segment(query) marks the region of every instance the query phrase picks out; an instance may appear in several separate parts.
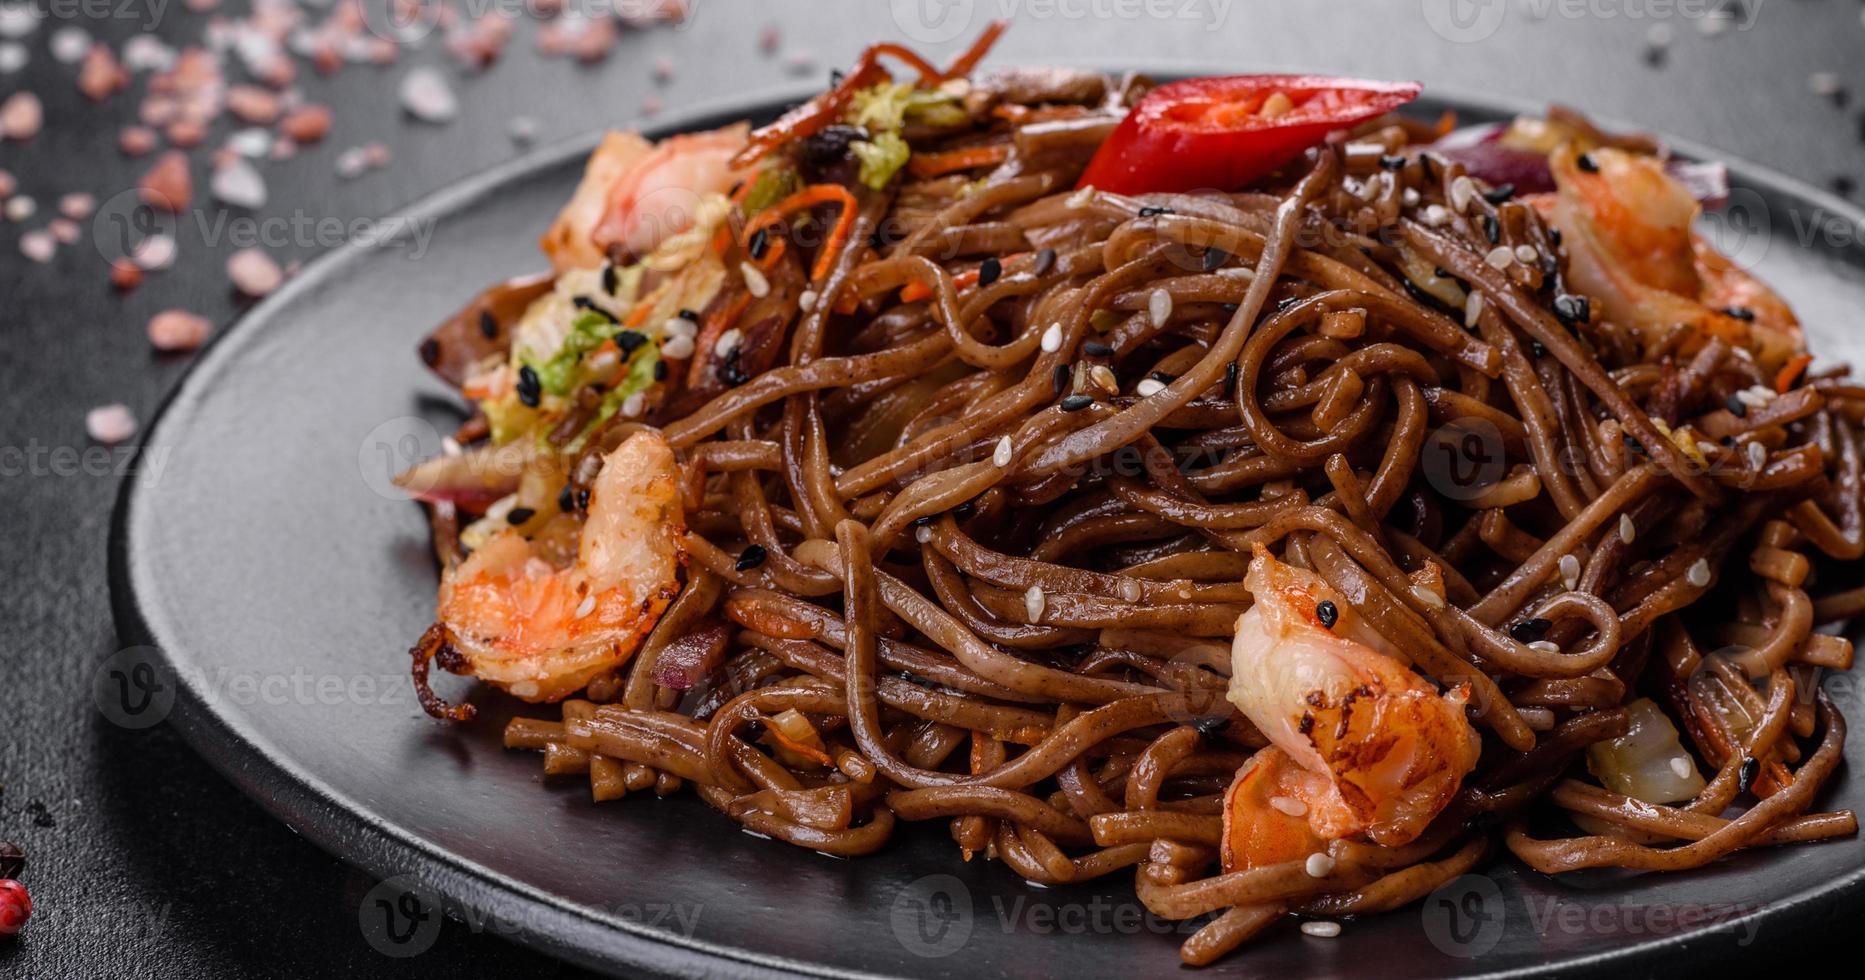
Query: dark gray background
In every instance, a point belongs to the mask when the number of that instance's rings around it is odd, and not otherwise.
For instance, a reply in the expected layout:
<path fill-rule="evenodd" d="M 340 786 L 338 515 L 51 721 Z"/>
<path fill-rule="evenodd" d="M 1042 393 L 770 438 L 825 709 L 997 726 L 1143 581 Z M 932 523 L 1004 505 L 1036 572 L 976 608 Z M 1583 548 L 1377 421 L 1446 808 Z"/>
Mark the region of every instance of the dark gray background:
<path fill-rule="evenodd" d="M 328 80 L 304 73 L 306 95 L 338 110 L 332 137 L 291 162 L 264 167 L 273 195 L 264 215 L 353 218 L 382 214 L 514 154 L 505 126 L 514 114 L 536 116 L 546 139 L 637 119 L 648 96 L 672 106 L 735 96 L 846 63 L 866 40 L 901 38 L 945 58 L 993 16 L 1009 13 L 1019 22 L 997 49 L 998 62 L 1167 63 L 1402 77 L 1524 101 L 1556 100 L 1678 134 L 1832 189 L 1865 179 L 1862 105 L 1810 93 L 1809 74 L 1829 70 L 1865 96 L 1865 26 L 1857 0 L 1492 0 L 1389 0 L 1385 2 L 1147 0 L 697 0 L 690 24 L 630 34 L 600 67 L 536 57 L 527 24 L 496 66 L 459 81 L 463 118 L 444 128 L 403 122 L 392 85 L 410 63 L 439 60 L 431 46 L 384 70 L 355 66 Z M 0 975 L 42 977 L 561 976 L 573 971 L 453 922 L 430 951 L 410 961 L 388 960 L 365 943 L 357 912 L 373 882 L 299 840 L 235 791 L 164 727 L 137 732 L 111 725 L 90 700 L 96 666 L 117 650 L 104 579 L 108 515 L 121 473 L 70 476 L 9 468 L 0 482 L 0 835 L 26 846 L 37 915 L 21 938 L 0 942 Z M 104 259 L 85 244 L 63 249 L 50 267 L 20 258 L 17 226 L 0 224 L 0 450 L 87 449 L 83 412 L 99 402 L 124 401 L 146 422 L 188 361 L 151 356 L 142 329 L 152 312 L 176 305 L 199 310 L 224 327 L 239 312 L 221 271 L 225 252 L 184 233 L 179 265 L 123 298 L 104 285 Z M 46 100 L 47 130 L 29 144 L 0 143 L 0 162 L 47 211 L 62 191 L 88 190 L 102 199 L 131 186 L 141 167 L 116 154 L 115 131 L 134 116 L 133 98 L 88 106 L 44 48 L 53 19 L 32 40 L 33 62 L 23 74 L 0 77 L 0 98 L 24 85 Z M 129 15 L 84 25 L 116 42 L 150 25 L 173 43 L 199 38 L 204 15 L 119 1 L 108 6 Z M 341 148 L 380 138 L 396 155 L 389 169 L 345 183 L 331 165 Z M 778 56 L 761 55 L 755 37 L 769 23 L 784 37 Z M 1661 58 L 1650 56 L 1649 30 L 1661 22 L 1673 35 Z M 671 84 L 653 83 L 649 65 L 662 54 L 676 65 Z M 1705 11 L 1734 10 L 1714 37 L 1698 29 Z M 1798 963 L 1819 951 L 1765 949 L 1769 963 Z M 277 251 L 280 260 L 315 256 L 314 241 Z"/>

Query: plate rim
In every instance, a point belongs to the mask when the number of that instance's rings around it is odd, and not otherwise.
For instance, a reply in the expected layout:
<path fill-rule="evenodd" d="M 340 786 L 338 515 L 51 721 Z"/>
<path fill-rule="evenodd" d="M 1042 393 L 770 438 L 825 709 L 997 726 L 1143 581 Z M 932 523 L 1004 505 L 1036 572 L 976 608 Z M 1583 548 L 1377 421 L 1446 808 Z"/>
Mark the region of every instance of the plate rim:
<path fill-rule="evenodd" d="M 379 879 L 415 873 L 454 919 L 459 908 L 520 913 L 539 925 L 508 939 L 563 961 L 611 974 L 640 970 L 683 976 L 870 978 L 882 974 L 840 969 L 597 918 L 545 890 L 507 879 L 489 867 L 458 856 L 377 818 L 248 730 L 234 713 L 214 709 L 155 636 L 133 586 L 130 537 L 144 480 L 143 453 L 157 446 L 172 409 L 192 394 L 226 341 L 325 281 L 330 273 L 370 256 L 381 244 L 349 242 L 312 258 L 283 288 L 243 311 L 208 342 L 161 400 L 149 421 L 129 471 L 116 492 L 109 523 L 107 579 L 114 625 L 121 646 L 148 645 L 178 683 L 175 705 L 166 720 L 209 765 L 274 818 L 330 855 Z M 1668 955 L 1679 968 L 1698 963 L 1722 951 L 1713 938 L 1745 926 L 1767 924 L 1779 939 L 1811 932 L 1814 902 L 1865 906 L 1865 862 L 1843 876 L 1819 881 L 1767 906 L 1705 927 L 1546 964 L 1505 970 L 1475 969 L 1465 976 L 1498 977 L 1531 975 L 1553 970 L 1588 973 L 1630 966 L 1651 967 Z M 607 126 L 560 138 L 474 173 L 387 214 L 385 223 L 438 218 L 492 195 L 508 184 L 564 165 L 591 152 Z M 795 83 L 695 102 L 654 121 L 618 119 L 616 128 L 634 128 L 650 139 L 713 127 L 792 104 L 821 90 L 814 84 Z M 1801 200 L 1865 228 L 1865 209 L 1793 176 L 1687 139 L 1654 133 L 1676 155 L 1725 164 L 1734 184 Z M 1456 86 L 1432 84 L 1421 101 L 1485 115 L 1510 115 L 1540 111 L 1531 100 L 1471 92 Z M 1226 73 L 1228 69 L 1179 61 L 1135 59 L 1124 68 L 1164 78 Z M 1865 269 L 1865 238 L 1824 251 L 1850 257 Z M 1611 129 L 1650 131 L 1609 117 L 1591 116 Z M 1044 64 L 1091 67 L 1064 57 Z"/>

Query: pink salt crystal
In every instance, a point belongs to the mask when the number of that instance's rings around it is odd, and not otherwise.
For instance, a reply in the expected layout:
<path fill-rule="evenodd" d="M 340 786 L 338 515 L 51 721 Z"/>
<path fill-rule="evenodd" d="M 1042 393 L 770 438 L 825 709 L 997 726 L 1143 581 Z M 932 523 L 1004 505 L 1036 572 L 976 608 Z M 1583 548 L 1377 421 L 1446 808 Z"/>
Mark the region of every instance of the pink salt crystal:
<path fill-rule="evenodd" d="M 54 219 L 48 223 L 47 229 L 53 237 L 61 244 L 68 245 L 74 244 L 80 239 L 81 229 L 78 223 L 68 218 L 60 217 Z"/>
<path fill-rule="evenodd" d="M 95 207 L 95 199 L 93 195 L 83 192 L 74 192 L 63 195 L 59 200 L 58 207 L 60 212 L 68 218 L 78 221 L 86 220 L 93 212 Z"/>
<path fill-rule="evenodd" d="M 295 156 L 298 149 L 298 143 L 287 137 L 279 137 L 272 143 L 268 153 L 269 159 L 276 161 L 288 160 Z"/>
<path fill-rule="evenodd" d="M 257 247 L 238 251 L 229 256 L 227 263 L 227 272 L 235 287 L 243 294 L 254 297 L 261 297 L 274 291 L 282 282 L 283 274 L 277 263 Z"/>
<path fill-rule="evenodd" d="M 585 31 L 572 42 L 570 52 L 583 64 L 595 64 L 607 59 L 618 41 L 618 29 L 614 20 L 604 18 L 591 21 Z"/>
<path fill-rule="evenodd" d="M 141 283 L 143 276 L 143 270 L 133 262 L 125 259 L 118 259 L 111 263 L 110 281 L 115 288 L 121 291 L 128 291 L 133 289 Z"/>
<path fill-rule="evenodd" d="M 8 172 L 4 170 L 0 170 L 0 200 L 3 200 L 12 195 L 17 188 L 17 183 L 15 178 Z"/>
<path fill-rule="evenodd" d="M 186 209 L 192 197 L 192 182 L 187 155 L 177 150 L 170 150 L 159 157 L 151 169 L 144 174 L 138 184 L 142 200 L 150 206 L 178 213 Z"/>
<path fill-rule="evenodd" d="M 385 144 L 378 142 L 372 142 L 363 146 L 363 159 L 367 166 L 373 169 L 386 167 L 391 159 L 391 151 Z"/>
<path fill-rule="evenodd" d="M 52 233 L 44 229 L 35 229 L 21 235 L 18 242 L 21 253 L 28 259 L 36 263 L 45 263 L 51 260 L 56 250 L 57 243 Z"/>
<path fill-rule="evenodd" d="M 154 149 L 158 140 L 157 134 L 152 130 L 144 126 L 126 126 L 119 132 L 119 148 L 126 156 L 137 157 L 145 155 Z"/>
<path fill-rule="evenodd" d="M 184 0 L 184 5 L 191 11 L 198 13 L 215 10 L 219 5 L 219 0 Z"/>
<path fill-rule="evenodd" d="M 777 26 L 773 24 L 768 24 L 760 29 L 757 40 L 760 52 L 766 55 L 775 54 L 781 45 L 781 34 Z"/>
<path fill-rule="evenodd" d="M 136 420 L 127 407 L 121 404 L 108 404 L 88 410 L 85 420 L 87 434 L 96 442 L 108 445 L 125 441 L 135 434 L 137 426 Z"/>
<path fill-rule="evenodd" d="M 107 44 L 95 43 L 84 55 L 78 74 L 77 85 L 81 93 L 93 101 L 101 101 L 127 87 L 130 80 L 129 74 L 121 65 Z"/>
<path fill-rule="evenodd" d="M 192 148 L 203 142 L 207 134 L 207 129 L 204 124 L 190 119 L 181 119 L 169 124 L 166 130 L 166 135 L 171 143 L 180 148 Z"/>
<path fill-rule="evenodd" d="M 664 107 L 662 100 L 656 96 L 648 95 L 641 101 L 640 111 L 645 116 L 652 117 L 658 115 Z"/>
<path fill-rule="evenodd" d="M 155 349 L 166 352 L 177 352 L 194 350 L 204 342 L 211 329 L 211 323 L 204 317 L 188 311 L 177 309 L 170 309 L 158 313 L 150 320 L 147 328 L 149 340 Z"/>
<path fill-rule="evenodd" d="M 37 135 L 43 126 L 43 104 L 33 92 L 19 91 L 7 98 L 0 106 L 0 137 L 26 141 Z"/>
<path fill-rule="evenodd" d="M 325 137 L 331 127 L 332 117 L 329 107 L 319 104 L 307 104 L 293 111 L 284 118 L 280 125 L 280 131 L 287 137 L 299 144 L 315 143 Z"/>
<path fill-rule="evenodd" d="M 262 87 L 247 85 L 234 85 L 227 91 L 226 104 L 229 111 L 243 122 L 253 125 L 269 125 L 278 119 L 281 111 L 278 96 Z"/>

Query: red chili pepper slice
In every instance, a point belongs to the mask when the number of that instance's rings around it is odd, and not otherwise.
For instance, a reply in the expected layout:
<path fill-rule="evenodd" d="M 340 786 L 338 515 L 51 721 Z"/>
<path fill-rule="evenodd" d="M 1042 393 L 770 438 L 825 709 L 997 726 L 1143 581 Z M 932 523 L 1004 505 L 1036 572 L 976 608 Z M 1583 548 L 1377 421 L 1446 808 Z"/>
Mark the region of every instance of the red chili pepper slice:
<path fill-rule="evenodd" d="M 1383 82 L 1321 76 L 1283 75 L 1241 75 L 1190 79 L 1162 85 L 1144 96 L 1092 158 L 1079 184 L 1123 194 L 1211 189 L 1233 191 L 1285 164 L 1332 132 L 1378 116 L 1416 99 L 1423 86 L 1412 82 Z"/>

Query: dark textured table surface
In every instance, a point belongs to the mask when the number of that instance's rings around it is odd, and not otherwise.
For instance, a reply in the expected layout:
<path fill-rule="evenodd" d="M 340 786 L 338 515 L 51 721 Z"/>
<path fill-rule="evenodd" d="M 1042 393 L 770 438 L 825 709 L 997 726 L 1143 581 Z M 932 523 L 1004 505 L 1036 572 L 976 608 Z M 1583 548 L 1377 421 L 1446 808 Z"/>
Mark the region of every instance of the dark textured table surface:
<path fill-rule="evenodd" d="M 45 102 L 46 130 L 29 142 L 0 141 L 0 166 L 41 203 L 39 217 L 0 225 L 0 837 L 24 844 L 36 913 L 24 935 L 0 942 L 0 975 L 37 977 L 460 976 L 547 977 L 576 971 L 451 921 L 431 950 L 412 960 L 385 959 L 364 940 L 358 909 L 373 882 L 297 838 L 205 765 L 165 725 L 138 732 L 113 726 L 92 702 L 96 666 L 117 650 L 105 577 L 109 512 L 125 465 L 86 439 L 86 409 L 121 401 L 146 421 L 189 360 L 151 355 L 143 327 L 156 310 L 188 306 L 227 326 L 240 312 L 222 270 L 230 245 L 184 232 L 178 266 L 123 297 L 105 286 L 105 258 L 84 243 L 62 249 L 48 266 L 22 258 L 19 235 L 44 223 L 60 193 L 85 190 L 103 200 L 130 187 L 144 166 L 116 152 L 116 131 L 135 117 L 133 97 L 88 105 L 49 48 L 52 29 L 74 23 L 118 43 L 146 29 L 177 45 L 200 37 L 209 16 L 163 0 L 36 0 L 51 15 L 23 43 L 31 58 L 21 71 L 0 75 L 0 98 L 31 88 Z M 944 57 L 996 15 L 1019 22 L 997 49 L 996 61 L 1215 66 L 1420 78 L 1458 91 L 1569 104 L 1690 138 L 1844 194 L 1865 177 L 1865 107 L 1846 98 L 1848 88 L 1865 97 L 1865 6 L 1854 0 L 1283 0 L 697 0 L 687 25 L 625 33 L 611 57 L 596 66 L 536 56 L 529 21 L 495 66 L 456 79 L 464 110 L 450 125 L 413 124 L 400 117 L 393 85 L 412 64 L 445 62 L 431 43 L 385 68 L 353 67 L 327 79 L 303 72 L 304 94 L 338 110 L 332 137 L 290 161 L 263 165 L 273 197 L 258 215 L 300 219 L 275 256 L 309 260 L 329 244 L 307 220 L 381 215 L 517 153 L 506 132 L 512 115 L 535 116 L 543 140 L 640 119 L 644 109 L 731 97 L 844 63 L 869 39 L 902 38 Z M 377 139 L 389 145 L 394 163 L 354 180 L 338 179 L 332 162 L 342 148 Z M 1820 950 L 1757 950 L 1772 963 L 1810 961 Z M 782 42 L 763 52 L 758 35 L 774 25 Z M 664 55 L 673 77 L 657 82 L 652 64 Z M 468 10 L 496 0 L 461 0 Z"/>

